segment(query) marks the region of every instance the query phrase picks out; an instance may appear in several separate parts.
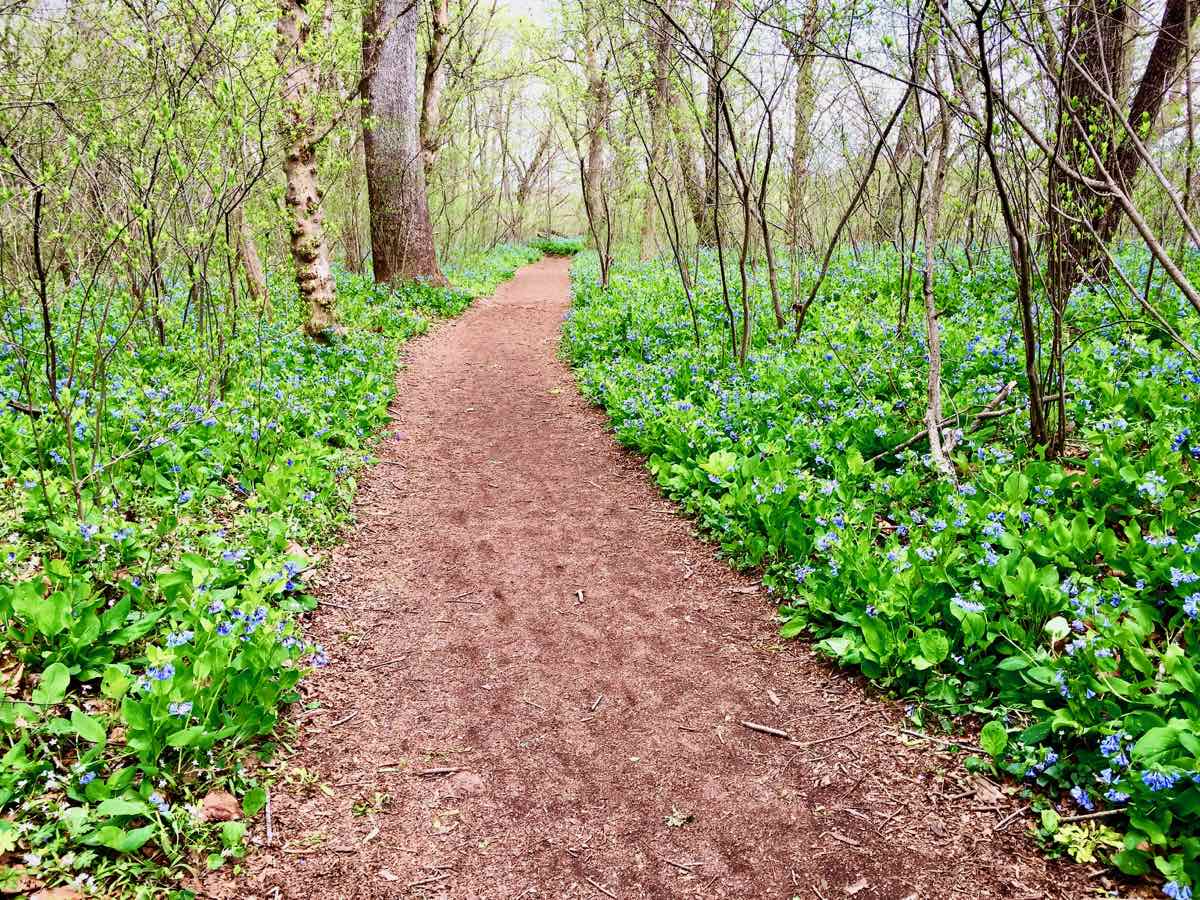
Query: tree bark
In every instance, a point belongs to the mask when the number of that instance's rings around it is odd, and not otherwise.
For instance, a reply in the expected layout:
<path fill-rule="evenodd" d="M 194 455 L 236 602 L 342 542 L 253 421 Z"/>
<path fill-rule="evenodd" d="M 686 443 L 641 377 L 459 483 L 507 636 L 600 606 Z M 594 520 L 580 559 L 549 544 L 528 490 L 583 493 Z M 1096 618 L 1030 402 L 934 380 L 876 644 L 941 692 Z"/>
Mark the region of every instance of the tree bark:
<path fill-rule="evenodd" d="M 814 63 L 816 55 L 810 50 L 820 25 L 817 3 L 810 0 L 805 10 L 799 34 L 785 33 L 785 43 L 796 67 L 796 81 L 793 116 L 793 141 L 788 182 L 787 234 L 793 253 L 799 246 L 804 223 L 804 203 L 809 173 L 808 169 L 812 146 L 812 121 L 816 98 Z M 811 244 L 811 235 L 806 243 Z"/>
<path fill-rule="evenodd" d="M 700 223 L 699 242 L 701 246 L 711 246 L 716 243 L 718 229 L 716 218 L 720 213 L 719 205 L 721 167 L 720 150 L 729 137 L 722 138 L 723 124 L 720 108 L 720 92 L 729 66 L 727 58 L 733 30 L 732 0 L 715 0 L 714 6 L 712 48 L 710 56 L 706 97 L 706 129 L 712 141 L 712 151 L 704 153 L 704 172 L 703 215 Z"/>
<path fill-rule="evenodd" d="M 1065 18 L 1060 63 L 1063 70 L 1060 125 L 1064 146 L 1059 149 L 1074 170 L 1094 177 L 1099 169 L 1106 170 L 1129 197 L 1143 160 L 1136 144 L 1114 117 L 1097 85 L 1112 98 L 1122 98 L 1128 75 L 1126 31 L 1130 18 L 1130 5 L 1124 0 L 1084 0 Z M 1090 195 L 1088 189 L 1065 178 L 1057 166 L 1050 166 L 1049 183 L 1050 207 L 1046 216 L 1049 239 L 1048 280 L 1051 295 L 1064 302 L 1082 279 L 1103 272 L 1108 260 L 1101 247 L 1114 237 L 1124 209 L 1116 196 Z M 1167 0 L 1152 49 L 1125 118 L 1144 140 L 1155 127 L 1166 96 L 1181 72 L 1188 44 L 1188 33 L 1200 8 L 1193 0 Z M 1091 144 L 1099 149 L 1103 165 L 1097 166 L 1081 128 L 1112 137 Z M 1071 222 L 1072 217 L 1087 219 L 1082 225 Z M 1091 79 L 1078 69 L 1084 67 Z"/>
<path fill-rule="evenodd" d="M 276 51 L 277 60 L 283 71 L 281 89 L 283 134 L 286 147 L 283 166 L 286 180 L 285 202 L 289 215 L 290 246 L 299 293 L 308 310 L 304 331 L 313 338 L 326 339 L 337 329 L 335 283 L 332 275 L 329 250 L 323 226 L 322 195 L 318 183 L 310 100 L 318 85 L 317 66 L 306 56 L 305 49 L 310 33 L 308 0 L 280 0 L 280 15 L 277 26 L 278 41 Z"/>
<path fill-rule="evenodd" d="M 418 116 L 416 57 L 418 6 L 413 0 L 375 0 L 364 14 L 362 47 L 364 78 L 361 85 L 364 103 L 363 135 L 370 216 L 373 271 L 377 282 L 388 283 L 420 279 L 443 285 L 447 283 L 437 263 L 427 197 Z"/>
<path fill-rule="evenodd" d="M 431 0 L 430 36 L 429 45 L 426 51 L 420 121 L 420 131 L 425 179 L 427 183 L 431 174 L 439 145 L 440 113 L 440 103 L 445 81 L 443 62 L 450 38 L 449 0 Z"/>
<path fill-rule="evenodd" d="M 239 205 L 236 214 L 238 229 L 238 241 L 237 252 L 246 279 L 248 291 L 261 313 L 269 318 L 272 312 L 267 283 L 254 236 L 244 214 L 244 209 Z"/>
<path fill-rule="evenodd" d="M 644 200 L 640 239 L 641 259 L 646 260 L 654 256 L 657 248 L 654 225 L 657 212 L 656 194 L 650 183 L 661 184 L 663 180 L 667 123 L 666 116 L 670 99 L 669 65 L 670 61 L 671 39 L 670 25 L 667 19 L 670 9 L 670 0 L 665 0 L 665 11 L 656 21 L 657 33 L 652 36 L 655 50 L 653 88 L 648 94 L 651 141 L 647 175 L 647 188 Z"/>
<path fill-rule="evenodd" d="M 585 61 L 588 98 L 588 131 L 587 156 L 584 174 L 585 182 L 585 206 L 591 229 L 596 233 L 596 243 L 607 242 L 607 234 L 611 224 L 607 220 L 607 204 L 602 202 L 606 170 L 604 155 L 610 103 L 610 96 L 603 68 L 599 60 L 599 49 L 590 29 L 585 38 L 587 44 Z M 597 246 L 602 254 L 605 247 Z"/>

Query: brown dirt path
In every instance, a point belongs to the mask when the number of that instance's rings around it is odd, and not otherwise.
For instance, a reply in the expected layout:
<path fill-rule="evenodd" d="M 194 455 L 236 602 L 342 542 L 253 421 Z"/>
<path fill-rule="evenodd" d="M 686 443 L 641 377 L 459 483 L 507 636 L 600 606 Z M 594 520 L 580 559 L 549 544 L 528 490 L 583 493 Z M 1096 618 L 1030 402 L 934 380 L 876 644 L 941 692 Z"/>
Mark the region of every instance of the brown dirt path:
<path fill-rule="evenodd" d="M 359 524 L 330 563 L 318 592 L 327 599 L 311 631 L 328 647 L 333 664 L 305 683 L 324 711 L 303 717 L 299 753 L 288 763 L 324 783 L 326 792 L 298 774 L 273 792 L 273 847 L 256 822 L 248 879 L 225 890 L 239 897 L 668 898 L 904 898 L 1081 896 L 1081 870 L 1042 861 L 1011 822 L 999 836 L 991 830 L 1014 807 L 972 786 L 950 756 L 906 746 L 890 729 L 902 725 L 900 712 L 795 644 L 779 646 L 765 599 L 750 580 L 732 574 L 656 492 L 636 459 L 614 446 L 602 416 L 579 398 L 569 371 L 556 357 L 560 320 L 568 304 L 568 263 L 550 259 L 525 268 L 493 297 L 415 345 L 399 381 L 394 428 L 379 452 L 383 463 L 365 475 L 356 509 Z M 792 742 L 748 730 L 738 722 L 750 720 L 789 730 Z"/>

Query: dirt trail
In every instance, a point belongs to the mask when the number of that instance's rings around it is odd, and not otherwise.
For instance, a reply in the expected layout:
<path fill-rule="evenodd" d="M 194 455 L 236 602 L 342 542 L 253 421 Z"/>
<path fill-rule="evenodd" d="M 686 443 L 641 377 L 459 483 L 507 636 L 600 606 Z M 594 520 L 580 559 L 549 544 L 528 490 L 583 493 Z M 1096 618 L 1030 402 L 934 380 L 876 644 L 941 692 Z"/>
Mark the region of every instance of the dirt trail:
<path fill-rule="evenodd" d="M 395 425 L 379 452 L 383 463 L 365 475 L 357 505 L 358 526 L 333 558 L 318 592 L 327 599 L 311 632 L 328 647 L 332 665 L 305 682 L 321 713 L 304 715 L 298 755 L 289 762 L 328 786 L 328 793 L 299 776 L 273 792 L 273 845 L 250 855 L 248 880 L 222 888 L 236 897 L 572 897 L 901 898 L 1081 896 L 1082 870 L 1045 862 L 1018 835 L 1020 822 L 991 833 L 1013 807 L 980 788 L 938 750 L 909 748 L 891 729 L 902 727 L 900 712 L 795 644 L 779 646 L 764 596 L 721 564 L 653 488 L 638 461 L 615 446 L 600 414 L 583 403 L 556 351 L 568 294 L 568 263 L 548 259 L 523 270 L 493 297 L 414 345 L 399 382 Z M 742 719 L 788 730 L 791 741 L 745 729 Z"/>

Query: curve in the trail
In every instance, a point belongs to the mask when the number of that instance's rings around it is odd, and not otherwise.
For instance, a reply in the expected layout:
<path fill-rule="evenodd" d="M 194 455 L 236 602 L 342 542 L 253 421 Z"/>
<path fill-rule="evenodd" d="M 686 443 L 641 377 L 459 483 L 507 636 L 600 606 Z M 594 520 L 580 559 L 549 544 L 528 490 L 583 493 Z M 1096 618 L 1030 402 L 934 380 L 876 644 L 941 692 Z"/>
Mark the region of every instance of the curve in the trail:
<path fill-rule="evenodd" d="M 899 711 L 795 644 L 779 646 L 766 600 L 751 581 L 731 573 L 656 492 L 637 460 L 614 445 L 601 415 L 582 401 L 557 353 L 560 321 L 568 303 L 568 263 L 548 259 L 526 268 L 490 298 L 413 346 L 398 382 L 394 426 L 378 452 L 383 462 L 362 478 L 356 527 L 328 565 L 318 592 L 328 600 L 312 625 L 334 662 L 305 683 L 320 712 L 302 714 L 300 743 L 272 794 L 272 846 L 260 821 L 242 882 L 209 882 L 209 892 L 242 897 L 519 897 L 942 898 L 1079 896 L 1083 872 L 1041 860 L 1015 820 L 992 832 L 1015 806 L 987 781 L 969 779 L 949 754 L 908 745 Z M 788 732 L 785 738 L 744 727 L 747 721 Z"/>

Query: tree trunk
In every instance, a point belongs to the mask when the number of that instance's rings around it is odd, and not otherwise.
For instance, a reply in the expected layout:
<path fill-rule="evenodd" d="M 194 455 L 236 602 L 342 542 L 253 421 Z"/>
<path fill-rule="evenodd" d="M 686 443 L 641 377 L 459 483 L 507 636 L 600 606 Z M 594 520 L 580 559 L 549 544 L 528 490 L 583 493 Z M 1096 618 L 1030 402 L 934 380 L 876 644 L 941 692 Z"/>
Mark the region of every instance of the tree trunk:
<path fill-rule="evenodd" d="M 1060 131 L 1064 135 L 1062 151 L 1074 169 L 1095 178 L 1099 167 L 1087 146 L 1086 135 L 1100 156 L 1103 167 L 1127 196 L 1131 195 L 1143 158 L 1093 82 L 1118 103 L 1125 97 L 1128 74 L 1126 30 L 1131 18 L 1129 4 L 1121 0 L 1082 0 L 1064 20 L 1063 49 L 1059 65 L 1063 68 Z M 1048 284 L 1052 296 L 1065 300 L 1084 277 L 1102 274 L 1109 261 L 1102 247 L 1114 237 L 1123 212 L 1117 197 L 1092 195 L 1088 188 L 1069 182 L 1051 165 L 1047 225 L 1049 239 Z M 1143 140 L 1154 130 L 1166 96 L 1181 73 L 1189 42 L 1188 35 L 1200 6 L 1192 0 L 1167 0 L 1152 49 L 1125 117 Z M 1092 225 L 1071 223 L 1072 218 L 1084 218 Z M 1089 80 L 1078 68 L 1084 68 L 1092 76 Z"/>
<path fill-rule="evenodd" d="M 427 199 L 418 118 L 416 55 L 418 7 L 412 0 L 375 0 L 364 15 L 362 48 L 363 62 L 363 133 L 370 216 L 373 271 L 378 283 L 423 279 L 442 285 L 447 283 L 438 266 Z"/>
<path fill-rule="evenodd" d="M 683 187 L 692 221 L 698 234 L 702 234 L 705 227 L 705 214 L 703 172 L 696 158 L 696 153 L 685 123 L 682 121 L 673 98 L 667 111 L 673 128 Z"/>
<path fill-rule="evenodd" d="M 272 311 L 266 279 L 254 236 L 244 214 L 244 210 L 240 205 L 236 212 L 236 218 L 238 230 L 238 241 L 237 252 L 246 279 L 248 291 L 262 315 L 270 319 Z"/>
<path fill-rule="evenodd" d="M 305 51 L 310 32 L 308 0 L 280 0 L 280 15 L 277 26 L 278 40 L 276 55 L 283 72 L 281 91 L 283 123 L 282 129 L 286 148 L 283 165 L 286 181 L 285 202 L 289 215 L 290 246 L 299 293 L 308 310 L 304 331 L 313 338 L 326 339 L 337 329 L 335 285 L 331 269 L 330 256 L 323 225 L 322 196 L 318 183 L 310 100 L 318 85 L 317 68 Z"/>
<path fill-rule="evenodd" d="M 931 146 L 931 140 L 925 140 L 925 158 L 923 175 L 927 196 L 922 212 L 924 261 L 923 274 L 923 294 L 929 362 L 926 424 L 932 461 L 939 474 L 951 480 L 955 480 L 955 469 L 949 457 L 955 442 L 953 434 L 942 439 L 942 367 L 939 317 L 934 290 L 935 268 L 934 250 L 947 168 L 950 154 L 950 112 L 943 92 L 939 61 L 935 55 L 933 62 L 938 101 L 936 146 Z"/>
<path fill-rule="evenodd" d="M 443 63 L 450 36 L 449 0 L 431 0 L 430 42 L 425 55 L 425 62 L 420 122 L 420 133 L 423 157 L 424 174 L 427 182 L 431 174 L 439 145 L 440 113 L 440 102 L 445 80 Z"/>
<path fill-rule="evenodd" d="M 539 140 L 533 157 L 519 179 L 515 197 L 515 207 L 505 238 L 510 241 L 518 240 L 523 232 L 526 208 L 538 177 L 548 163 L 547 159 L 554 130 L 548 127 Z"/>
<path fill-rule="evenodd" d="M 590 31 L 587 35 L 586 66 L 588 101 L 588 132 L 587 155 L 584 173 L 585 183 L 585 206 L 590 225 L 596 236 L 597 248 L 603 255 L 604 247 L 600 243 L 606 243 L 610 224 L 607 220 L 606 207 L 603 198 L 605 175 L 605 164 L 604 153 L 610 97 L 603 69 L 599 61 L 599 48 Z"/>
<path fill-rule="evenodd" d="M 647 185 L 640 236 L 641 258 L 647 260 L 654 256 L 657 248 L 654 225 L 657 214 L 657 204 L 651 183 L 665 186 L 664 175 L 666 132 L 666 116 L 670 99 L 669 69 L 671 42 L 670 24 L 667 20 L 670 10 L 670 0 L 666 0 L 664 14 L 660 16 L 656 24 L 658 31 L 654 36 L 655 62 L 653 89 L 648 95 L 651 141 L 647 175 Z"/>
<path fill-rule="evenodd" d="M 728 135 L 722 136 L 724 126 L 720 112 L 720 94 L 729 65 L 727 58 L 733 29 L 732 0 L 715 0 L 713 20 L 713 43 L 709 62 L 708 81 L 706 95 L 706 130 L 712 145 L 704 154 L 704 209 L 699 235 L 700 246 L 712 246 L 716 243 L 718 229 L 716 218 L 720 213 L 721 148 L 728 141 Z"/>
<path fill-rule="evenodd" d="M 811 48 L 821 21 L 816 2 L 808 2 L 798 35 L 785 34 L 788 50 L 796 66 L 796 82 L 794 104 L 793 141 L 788 184 L 787 234 L 793 253 L 799 248 L 804 222 L 804 201 L 809 174 L 808 169 L 812 146 L 812 121 L 816 98 L 814 63 L 816 57 Z M 806 241 L 811 245 L 811 235 Z"/>

